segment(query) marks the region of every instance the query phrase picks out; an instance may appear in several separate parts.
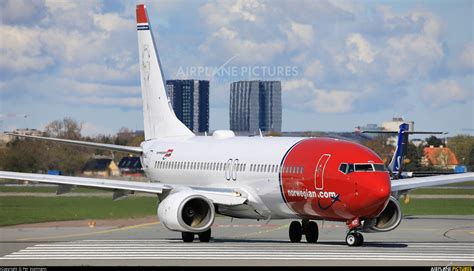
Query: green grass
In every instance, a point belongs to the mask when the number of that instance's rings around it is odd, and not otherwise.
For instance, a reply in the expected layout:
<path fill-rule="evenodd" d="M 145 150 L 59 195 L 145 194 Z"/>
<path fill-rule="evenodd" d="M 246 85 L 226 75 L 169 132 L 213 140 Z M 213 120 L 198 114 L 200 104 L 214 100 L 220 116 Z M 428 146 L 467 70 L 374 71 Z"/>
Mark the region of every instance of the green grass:
<path fill-rule="evenodd" d="M 471 189 L 463 189 L 451 188 L 453 189 L 447 188 L 425 188 L 415 189 L 409 192 L 410 195 L 474 195 L 474 187 Z"/>
<path fill-rule="evenodd" d="M 57 188 L 55 187 L 45 187 L 25 186 L 0 186 L 0 193 L 2 192 L 15 193 L 56 193 Z M 72 193 L 95 193 L 106 192 L 106 190 L 87 188 L 79 187 L 77 187 L 73 189 Z"/>
<path fill-rule="evenodd" d="M 470 199 L 414 199 L 412 198 L 408 204 L 405 204 L 401 198 L 401 204 L 400 202 L 404 216 L 405 215 L 474 215 L 474 200 Z"/>
<path fill-rule="evenodd" d="M 456 183 L 445 185 L 442 186 L 454 186 L 452 187 L 461 186 L 473 186 L 474 188 L 474 181 L 466 181 L 468 182 Z"/>
<path fill-rule="evenodd" d="M 35 197 L 14 196 L 10 197 L 0 197 L 0 226 L 30 223 L 34 223 L 52 221 L 77 220 L 88 219 L 104 219 L 133 218 L 156 215 L 157 205 L 157 199 L 152 197 L 131 197 L 117 201 L 113 201 L 109 198 L 95 197 Z"/>

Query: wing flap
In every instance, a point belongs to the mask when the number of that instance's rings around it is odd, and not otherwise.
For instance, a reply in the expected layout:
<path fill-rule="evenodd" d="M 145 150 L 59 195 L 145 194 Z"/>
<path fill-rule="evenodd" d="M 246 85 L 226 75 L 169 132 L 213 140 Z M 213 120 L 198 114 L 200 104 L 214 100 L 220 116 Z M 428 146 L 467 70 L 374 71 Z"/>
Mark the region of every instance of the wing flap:
<path fill-rule="evenodd" d="M 460 173 L 462 174 L 457 174 L 441 175 L 425 177 L 418 177 L 406 179 L 402 179 L 392 180 L 391 188 L 393 192 L 394 191 L 408 190 L 416 188 L 435 186 L 468 181 L 474 181 L 474 173 Z"/>

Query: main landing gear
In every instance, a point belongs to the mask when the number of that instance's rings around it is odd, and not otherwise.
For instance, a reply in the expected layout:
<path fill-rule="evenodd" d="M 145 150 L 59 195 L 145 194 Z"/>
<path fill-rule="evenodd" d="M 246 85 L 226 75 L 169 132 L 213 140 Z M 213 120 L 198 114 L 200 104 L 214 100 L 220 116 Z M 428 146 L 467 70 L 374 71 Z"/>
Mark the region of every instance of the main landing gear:
<path fill-rule="evenodd" d="M 301 241 L 302 237 L 303 233 L 304 234 L 308 243 L 316 243 L 318 239 L 319 233 L 318 226 L 316 222 L 307 220 L 302 220 L 302 223 L 295 221 L 291 222 L 289 229 L 289 237 L 291 242 L 296 243 Z"/>
<path fill-rule="evenodd" d="M 199 233 L 197 233 L 198 237 L 200 242 L 209 242 L 211 238 L 211 230 L 210 227 L 207 231 Z M 196 233 L 188 232 L 182 232 L 182 238 L 183 242 L 193 242 L 195 237 Z"/>

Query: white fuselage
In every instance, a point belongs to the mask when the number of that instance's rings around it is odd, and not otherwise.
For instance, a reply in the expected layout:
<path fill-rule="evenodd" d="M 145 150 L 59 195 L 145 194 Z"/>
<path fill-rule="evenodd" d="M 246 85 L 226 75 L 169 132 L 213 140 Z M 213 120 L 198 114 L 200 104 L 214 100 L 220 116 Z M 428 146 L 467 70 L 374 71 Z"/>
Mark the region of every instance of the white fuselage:
<path fill-rule="evenodd" d="M 174 139 L 165 139 L 145 141 L 142 145 L 144 152 L 142 160 L 144 170 L 149 179 L 153 181 L 186 186 L 194 186 L 218 188 L 230 188 L 239 189 L 248 194 L 250 204 L 249 208 L 236 210 L 231 208 L 221 212 L 231 216 L 253 218 L 287 218 L 296 214 L 288 208 L 283 199 L 281 194 L 279 177 L 282 160 L 289 149 L 304 138 L 270 137 L 231 137 L 219 139 L 214 136 L 195 136 L 178 140 Z"/>

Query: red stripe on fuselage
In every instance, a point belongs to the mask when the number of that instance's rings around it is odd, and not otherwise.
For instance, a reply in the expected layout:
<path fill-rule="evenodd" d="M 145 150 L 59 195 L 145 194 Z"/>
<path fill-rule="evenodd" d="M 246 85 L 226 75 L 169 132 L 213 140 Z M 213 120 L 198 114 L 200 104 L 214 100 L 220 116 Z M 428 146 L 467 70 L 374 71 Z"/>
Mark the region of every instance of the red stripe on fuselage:
<path fill-rule="evenodd" d="M 136 13 L 137 23 L 148 23 L 148 20 L 144 4 L 141 4 L 136 6 Z"/>

